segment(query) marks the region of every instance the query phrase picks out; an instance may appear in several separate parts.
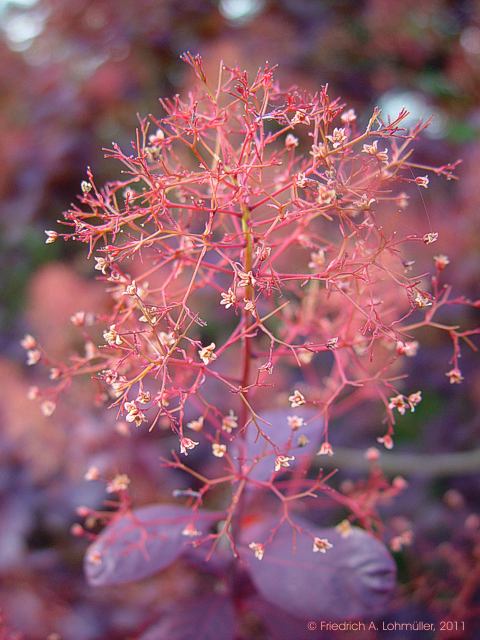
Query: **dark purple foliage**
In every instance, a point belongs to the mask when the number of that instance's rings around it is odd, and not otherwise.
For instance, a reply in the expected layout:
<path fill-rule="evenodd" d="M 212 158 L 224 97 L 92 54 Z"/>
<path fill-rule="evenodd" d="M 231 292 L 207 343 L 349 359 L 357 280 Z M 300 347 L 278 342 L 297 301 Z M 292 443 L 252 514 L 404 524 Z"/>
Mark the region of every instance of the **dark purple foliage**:
<path fill-rule="evenodd" d="M 133 511 L 120 517 L 107 526 L 88 550 L 85 561 L 85 571 L 89 584 L 96 586 L 106 586 L 134 581 L 153 575 L 172 564 L 181 554 L 191 539 L 182 533 L 187 524 L 193 523 L 197 529 L 207 528 L 212 521 L 212 513 L 204 512 L 193 515 L 191 510 L 180 506 L 164 505 L 151 505 Z"/>
<path fill-rule="evenodd" d="M 281 409 L 264 412 L 261 417 L 269 423 L 259 422 L 259 426 L 272 442 L 278 447 L 278 451 L 274 451 L 273 445 L 268 443 L 263 437 L 259 437 L 256 428 L 249 428 L 246 433 L 247 451 L 249 461 L 257 457 L 261 458 L 249 474 L 250 478 L 262 481 L 268 480 L 271 476 L 274 469 L 275 458 L 279 453 L 284 454 L 289 448 L 287 443 L 295 443 L 298 437 L 298 433 L 293 432 L 287 421 L 288 416 L 295 415 L 304 419 L 306 426 L 301 432 L 308 436 L 309 442 L 303 447 L 293 446 L 289 449 L 295 456 L 295 460 L 291 461 L 290 466 L 293 469 L 305 460 L 310 460 L 313 453 L 317 450 L 322 439 L 321 418 L 311 419 L 315 414 L 314 410 L 302 407 L 287 411 Z"/>
<path fill-rule="evenodd" d="M 272 605 L 256 595 L 247 602 L 248 610 L 256 615 L 268 633 L 268 639 L 275 640 L 311 640 L 321 637 L 311 632 L 307 625 L 310 619 L 303 620 L 290 615 L 281 609 Z M 323 640 L 328 636 L 321 636 Z"/>
<path fill-rule="evenodd" d="M 273 539 L 266 547 L 264 557 L 260 562 L 248 547 L 242 547 L 241 556 L 246 564 L 252 579 L 260 594 L 269 602 L 289 613 L 300 618 L 346 619 L 371 615 L 384 611 L 395 586 L 395 564 L 385 546 L 363 530 L 353 527 L 348 537 L 344 537 L 333 528 L 319 529 L 307 522 L 299 522 L 303 530 L 316 537 L 328 539 L 334 547 L 324 554 L 312 552 L 312 537 L 302 533 L 293 539 L 291 528 L 284 523 Z M 268 527 L 264 526 L 265 539 L 274 525 L 271 521 Z M 256 534 L 261 542 L 261 530 L 257 529 Z"/>
<path fill-rule="evenodd" d="M 202 597 L 177 603 L 166 611 L 159 621 L 151 627 L 139 639 L 141 640 L 233 640 L 235 631 L 235 614 L 233 604 L 230 598 L 222 595 L 213 593 Z"/>

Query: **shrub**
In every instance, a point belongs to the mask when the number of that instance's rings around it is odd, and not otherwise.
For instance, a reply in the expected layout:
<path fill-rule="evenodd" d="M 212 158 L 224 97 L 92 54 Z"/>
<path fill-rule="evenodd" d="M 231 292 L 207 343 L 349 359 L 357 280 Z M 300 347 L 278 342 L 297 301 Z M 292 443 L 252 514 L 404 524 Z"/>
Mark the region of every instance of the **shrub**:
<path fill-rule="evenodd" d="M 64 364 L 52 363 L 30 335 L 23 341 L 30 365 L 43 360 L 57 386 L 32 392 L 47 415 L 54 411 L 59 395 L 77 376 L 93 375 L 100 401 L 111 406 L 125 422 L 139 429 L 174 434 L 174 450 L 161 461 L 166 468 L 189 475 L 192 487 L 173 492 L 183 505 L 158 504 L 132 509 L 125 473 L 108 478 L 107 492 L 118 496 L 115 514 L 83 509 L 87 528 L 75 527 L 76 534 L 92 536 L 88 523 L 108 523 L 86 553 L 86 573 L 91 585 L 113 585 L 142 578 L 164 569 L 181 556 L 204 571 L 228 578 L 225 591 L 209 599 L 214 611 L 223 610 L 226 639 L 235 633 L 231 598 L 246 592 L 240 577 L 248 575 L 261 601 L 297 618 L 355 618 L 384 611 L 394 586 L 395 565 L 383 544 L 377 504 L 398 494 L 406 484 L 401 477 L 390 482 L 377 470 L 362 490 L 351 495 L 332 489 L 321 461 L 335 453 L 331 425 L 337 416 L 351 415 L 353 440 L 356 416 L 376 403 L 384 409 L 375 439 L 387 449 L 393 448 L 396 420 L 422 402 L 422 391 L 405 387 L 405 360 L 414 356 L 421 345 L 418 330 L 428 328 L 448 334 L 454 348 L 445 373 L 451 383 L 461 383 L 460 348 L 478 330 L 463 330 L 443 318 L 451 304 L 477 304 L 454 296 L 442 279 L 449 257 L 431 250 L 439 235 L 433 230 L 408 229 L 409 190 L 427 189 L 431 175 L 453 179 L 456 163 L 436 168 L 415 163 L 411 146 L 429 123 L 403 128 L 407 111 L 385 120 L 377 108 L 365 124 L 338 99 L 330 99 L 326 86 L 312 96 L 294 88 L 282 92 L 268 65 L 251 81 L 243 71 L 221 65 L 215 82 L 206 78 L 199 56 L 183 55 L 193 69 L 197 86 L 186 97 L 160 101 L 166 115 L 141 119 L 130 154 L 115 144 L 106 154 L 122 164 L 122 178 L 99 188 L 90 170 L 77 204 L 64 214 L 64 232 L 47 231 L 47 244 L 62 239 L 85 243 L 110 299 L 109 314 L 80 311 L 71 318 L 85 342 L 85 351 Z M 346 517 L 334 527 L 319 526 L 329 505 L 340 506 Z M 417 273 L 412 255 L 432 255 L 432 273 Z M 204 609 L 188 609 L 183 638 Z M 169 635 L 168 616 L 150 637 Z M 86 479 L 101 480 L 102 472 L 92 467 Z M 372 447 L 366 454 L 374 464 L 380 452 Z"/>

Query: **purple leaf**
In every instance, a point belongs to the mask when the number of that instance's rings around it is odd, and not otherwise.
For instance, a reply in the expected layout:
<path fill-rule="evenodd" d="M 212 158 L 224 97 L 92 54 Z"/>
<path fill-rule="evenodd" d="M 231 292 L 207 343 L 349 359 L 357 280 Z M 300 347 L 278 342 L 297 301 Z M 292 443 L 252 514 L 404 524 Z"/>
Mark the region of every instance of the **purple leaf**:
<path fill-rule="evenodd" d="M 194 513 L 188 508 L 172 505 L 150 505 L 128 513 L 117 518 L 105 528 L 88 550 L 85 557 L 85 571 L 88 582 L 94 586 L 105 586 L 124 583 L 145 578 L 165 568 L 175 561 L 183 552 L 191 539 L 182 534 L 186 525 L 192 523 L 203 533 L 207 533 L 208 527 L 217 517 L 216 513 L 206 511 Z"/>
<path fill-rule="evenodd" d="M 255 615 L 265 628 L 268 633 L 268 638 L 276 640 L 312 640 L 321 637 L 313 632 L 308 626 L 309 620 L 303 620 L 294 617 L 284 611 L 272 605 L 256 595 L 248 600 L 248 608 L 249 614 Z M 328 636 L 321 635 L 323 640 Z"/>
<path fill-rule="evenodd" d="M 192 598 L 187 601 L 178 603 L 168 608 L 158 623 L 149 628 L 138 640 L 217 640 L 233 640 L 235 636 L 235 612 L 231 599 L 225 596 L 213 593 L 199 598 Z"/>
<path fill-rule="evenodd" d="M 217 545 L 212 555 L 212 544 L 205 544 L 198 547 L 190 546 L 185 550 L 184 559 L 203 574 L 211 574 L 219 576 L 226 576 L 232 569 L 232 564 L 236 561 L 229 546 L 223 545 Z"/>
<path fill-rule="evenodd" d="M 305 460 L 309 460 L 317 450 L 322 437 L 322 421 L 319 417 L 312 419 L 316 412 L 311 409 L 302 407 L 290 410 L 278 409 L 263 413 L 261 417 L 271 424 L 259 421 L 260 428 L 276 446 L 278 450 L 276 453 L 273 445 L 259 434 L 255 424 L 250 424 L 247 431 L 247 454 L 249 462 L 255 458 L 260 459 L 249 474 L 250 478 L 263 481 L 268 480 L 274 470 L 275 458 L 277 453 L 295 456 L 295 460 L 290 462 L 290 467 L 293 468 Z M 288 422 L 288 416 L 297 416 L 304 419 L 305 423 L 298 431 L 293 432 Z M 309 441 L 303 448 L 297 445 L 298 436 L 303 435 L 307 436 Z M 238 446 L 237 455 L 240 451 Z"/>
<path fill-rule="evenodd" d="M 395 586 L 395 563 L 384 545 L 372 536 L 361 529 L 353 527 L 348 537 L 343 537 L 333 528 L 320 529 L 309 522 L 297 520 L 303 531 L 312 534 L 298 533 L 294 543 L 291 526 L 283 524 L 272 541 L 266 544 L 263 560 L 258 560 L 245 542 L 240 549 L 240 554 L 258 591 L 269 602 L 298 618 L 313 619 L 347 619 L 384 612 Z M 252 527 L 252 542 L 263 543 L 268 537 L 274 523 L 270 521 L 269 526 L 263 524 L 263 534 L 258 526 Z M 313 553 L 313 541 L 311 536 L 327 539 L 334 546 L 325 553 Z"/>

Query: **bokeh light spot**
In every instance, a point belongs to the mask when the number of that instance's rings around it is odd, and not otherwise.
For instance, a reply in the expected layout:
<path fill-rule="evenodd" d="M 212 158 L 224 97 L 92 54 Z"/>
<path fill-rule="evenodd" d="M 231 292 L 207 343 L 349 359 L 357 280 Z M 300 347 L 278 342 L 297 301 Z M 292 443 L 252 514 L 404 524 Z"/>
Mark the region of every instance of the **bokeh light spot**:
<path fill-rule="evenodd" d="M 220 0 L 220 11 L 225 18 L 238 24 L 244 24 L 248 22 L 258 15 L 263 9 L 265 5 L 264 0 Z"/>

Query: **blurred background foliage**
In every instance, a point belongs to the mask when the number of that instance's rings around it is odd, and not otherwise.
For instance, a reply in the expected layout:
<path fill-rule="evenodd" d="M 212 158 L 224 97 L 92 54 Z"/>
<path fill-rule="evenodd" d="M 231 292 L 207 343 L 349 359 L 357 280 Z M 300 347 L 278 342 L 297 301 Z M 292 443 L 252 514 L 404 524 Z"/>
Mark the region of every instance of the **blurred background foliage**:
<path fill-rule="evenodd" d="M 136 114 L 160 113 L 157 98 L 188 89 L 189 73 L 178 57 L 186 49 L 202 54 L 210 74 L 217 73 L 219 59 L 254 71 L 267 60 L 278 65 L 280 82 L 315 89 L 325 83 L 365 117 L 374 104 L 393 115 L 404 105 L 415 119 L 434 116 L 433 124 L 419 147 L 419 158 L 430 165 L 462 158 L 458 183 L 433 180 L 432 189 L 414 201 L 407 220 L 417 234 L 433 228 L 440 232 L 439 251 L 450 255 L 449 279 L 457 290 L 478 299 L 480 118 L 480 2 L 465 0 L 0 0 L 0 267 L 1 271 L 0 370 L 4 394 L 0 400 L 1 446 L 0 570 L 4 579 L 0 592 L 0 605 L 12 627 L 35 640 L 57 631 L 64 639 L 125 638 L 155 605 L 159 587 L 167 600 L 191 588 L 191 575 L 179 568 L 175 574 L 115 593 L 91 592 L 83 584 L 81 559 L 85 544 L 69 537 L 77 504 L 99 505 L 105 495 L 81 479 L 89 463 L 128 471 L 136 478 L 134 493 L 143 502 L 171 496 L 171 490 L 186 481 L 158 470 L 158 455 L 150 437 L 125 437 L 115 429 L 113 418 L 92 407 L 86 389 L 75 390 L 69 404 L 47 421 L 24 397 L 35 375 L 23 368 L 18 340 L 28 329 L 60 356 L 72 341 L 65 324 L 70 314 L 100 298 L 99 289 L 76 247 L 61 244 L 45 247 L 44 229 L 50 229 L 77 194 L 88 164 L 93 168 L 98 184 L 117 175 L 116 163 L 104 161 L 101 149 L 115 141 L 127 148 L 137 123 Z M 472 514 L 480 493 L 480 477 L 415 480 L 392 512 L 413 521 L 417 537 L 414 548 L 399 557 L 404 592 L 398 609 L 408 620 L 445 611 L 472 565 L 474 554 L 471 530 L 479 527 Z M 414 363 L 412 386 L 427 389 L 422 410 L 405 420 L 399 430 L 398 447 L 427 453 L 473 448 L 479 437 L 480 377 L 473 358 L 466 353 L 462 365 L 467 382 L 453 393 L 444 375 L 450 346 L 430 334 Z M 358 447 L 367 446 L 375 432 L 375 416 L 359 415 L 354 431 Z M 339 423 L 337 442 L 352 445 L 352 430 Z"/>
<path fill-rule="evenodd" d="M 479 3 L 471 1 L 423 0 L 316 0 L 203 0 L 147 0 L 115 2 L 111 0 L 0 0 L 0 129 L 3 165 L 0 177 L 2 267 L 9 267 L 1 322 L 11 328 L 33 269 L 59 255 L 43 245 L 43 228 L 53 225 L 60 212 L 69 205 L 88 164 L 92 165 L 99 181 L 115 175 L 116 165 L 103 161 L 101 149 L 114 141 L 128 145 L 136 124 L 135 113 L 158 112 L 157 98 L 184 90 L 188 73 L 178 56 L 185 48 L 201 53 L 214 74 L 220 59 L 254 70 L 267 60 L 278 64 L 281 81 L 314 88 L 327 81 L 333 92 L 360 109 L 378 104 L 389 114 L 406 105 L 413 118 L 435 116 L 429 135 L 433 155 L 465 154 L 464 147 L 472 152 L 479 132 L 480 54 Z"/>

